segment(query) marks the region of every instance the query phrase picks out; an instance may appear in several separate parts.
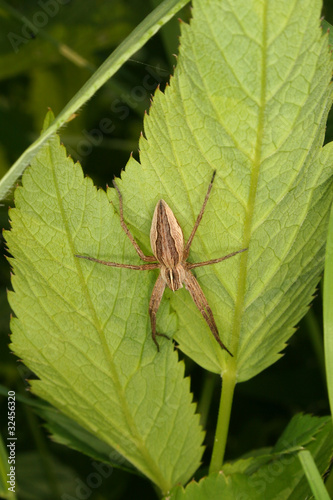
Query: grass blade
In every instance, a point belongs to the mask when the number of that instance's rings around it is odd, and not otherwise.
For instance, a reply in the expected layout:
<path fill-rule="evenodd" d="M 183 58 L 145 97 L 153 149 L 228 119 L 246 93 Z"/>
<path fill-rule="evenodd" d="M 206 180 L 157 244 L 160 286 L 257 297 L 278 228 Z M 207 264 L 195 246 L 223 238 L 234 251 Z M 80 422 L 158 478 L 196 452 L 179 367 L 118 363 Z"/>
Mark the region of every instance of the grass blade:
<path fill-rule="evenodd" d="M 90 99 L 103 84 L 116 73 L 121 66 L 151 38 L 166 22 L 186 4 L 188 0 L 165 0 L 139 24 L 135 30 L 122 42 L 70 101 L 52 123 L 31 146 L 29 146 L 4 176 L 0 182 L 0 200 L 3 200 L 22 174 L 27 166 L 42 146 L 71 116 L 75 112 Z"/>
<path fill-rule="evenodd" d="M 314 496 L 315 500 L 330 500 L 330 498 L 322 480 L 321 476 L 314 461 L 310 451 L 306 450 L 303 450 L 299 452 L 298 456 L 303 468 L 305 474 L 310 486 L 312 492 Z"/>

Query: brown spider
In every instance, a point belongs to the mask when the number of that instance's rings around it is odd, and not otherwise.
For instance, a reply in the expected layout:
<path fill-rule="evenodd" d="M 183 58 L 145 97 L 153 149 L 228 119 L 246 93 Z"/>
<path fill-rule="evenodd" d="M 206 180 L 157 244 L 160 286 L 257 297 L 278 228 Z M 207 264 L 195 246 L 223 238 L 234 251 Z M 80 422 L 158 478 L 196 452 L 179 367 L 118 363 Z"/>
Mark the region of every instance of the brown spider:
<path fill-rule="evenodd" d="M 214 170 L 202 207 L 187 243 L 185 246 L 182 230 L 171 209 L 164 200 L 160 200 L 155 207 L 150 234 L 150 239 L 153 256 L 146 256 L 141 249 L 128 228 L 123 217 L 123 206 L 121 193 L 115 181 L 112 182 L 119 195 L 120 223 L 140 258 L 149 264 L 137 265 L 123 264 L 105 261 L 90 257 L 79 255 L 74 256 L 93 261 L 107 266 L 124 268 L 136 270 L 150 270 L 160 268 L 160 273 L 153 289 L 149 305 L 149 313 L 151 321 L 152 337 L 159 352 L 159 345 L 155 336 L 169 337 L 165 334 L 156 332 L 156 316 L 166 285 L 173 291 L 183 287 L 183 283 L 192 296 L 195 304 L 201 313 L 218 343 L 224 349 L 232 356 L 231 352 L 227 348 L 221 341 L 211 308 L 195 276 L 191 273 L 191 269 L 220 262 L 246 250 L 244 249 L 233 252 L 223 257 L 198 263 L 189 263 L 187 260 L 192 242 L 203 215 L 212 187 L 216 172 Z"/>

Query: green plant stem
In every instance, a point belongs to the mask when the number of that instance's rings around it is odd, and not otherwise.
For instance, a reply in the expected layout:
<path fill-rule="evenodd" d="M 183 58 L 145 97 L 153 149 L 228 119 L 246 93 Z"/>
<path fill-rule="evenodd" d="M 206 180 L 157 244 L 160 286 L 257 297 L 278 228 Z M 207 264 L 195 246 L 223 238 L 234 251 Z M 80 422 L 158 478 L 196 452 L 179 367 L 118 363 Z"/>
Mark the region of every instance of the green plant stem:
<path fill-rule="evenodd" d="M 209 473 L 220 471 L 223 462 L 229 426 L 234 391 L 236 383 L 236 371 L 231 364 L 231 368 L 223 374 L 222 386 L 220 403 L 217 424 L 215 434 L 213 450 L 209 471 Z"/>

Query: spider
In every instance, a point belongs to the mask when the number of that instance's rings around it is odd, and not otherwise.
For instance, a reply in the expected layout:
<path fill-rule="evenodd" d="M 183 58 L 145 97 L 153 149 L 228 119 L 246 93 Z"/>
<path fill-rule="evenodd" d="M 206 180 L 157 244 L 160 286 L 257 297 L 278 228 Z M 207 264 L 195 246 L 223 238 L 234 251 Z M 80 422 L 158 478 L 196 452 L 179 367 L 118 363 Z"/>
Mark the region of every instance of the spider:
<path fill-rule="evenodd" d="M 225 256 L 207 261 L 190 264 L 187 260 L 192 242 L 204 213 L 216 174 L 215 169 L 211 180 L 200 212 L 188 240 L 185 245 L 182 230 L 175 216 L 169 206 L 163 199 L 159 200 L 155 208 L 150 233 L 150 239 L 153 256 L 146 256 L 134 238 L 124 220 L 122 195 L 115 181 L 112 182 L 119 196 L 120 222 L 122 228 L 130 240 L 140 258 L 147 264 L 139 265 L 123 264 L 100 260 L 89 256 L 75 255 L 76 257 L 96 262 L 107 266 L 137 270 L 145 270 L 160 269 L 160 273 L 154 286 L 149 305 L 149 313 L 151 322 L 152 338 L 159 352 L 159 346 L 156 337 L 160 336 L 170 339 L 166 334 L 156 332 L 156 315 L 166 286 L 175 291 L 185 286 L 191 295 L 195 304 L 207 323 L 214 337 L 221 347 L 233 356 L 227 347 L 221 341 L 211 308 L 197 280 L 191 271 L 192 269 L 220 262 L 247 250 L 247 248 L 233 252 Z"/>

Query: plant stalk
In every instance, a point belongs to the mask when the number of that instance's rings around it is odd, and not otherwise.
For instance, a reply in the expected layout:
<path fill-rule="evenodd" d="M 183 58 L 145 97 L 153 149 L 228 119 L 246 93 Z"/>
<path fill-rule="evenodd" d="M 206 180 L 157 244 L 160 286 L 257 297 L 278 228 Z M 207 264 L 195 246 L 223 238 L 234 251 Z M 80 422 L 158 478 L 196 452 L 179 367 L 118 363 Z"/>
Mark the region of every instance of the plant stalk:
<path fill-rule="evenodd" d="M 231 369 L 223 374 L 221 396 L 219 408 L 217 424 L 215 434 L 214 443 L 211 461 L 209 469 L 209 473 L 218 472 L 222 467 L 226 445 L 229 426 L 234 391 L 236 383 L 236 370 Z"/>

